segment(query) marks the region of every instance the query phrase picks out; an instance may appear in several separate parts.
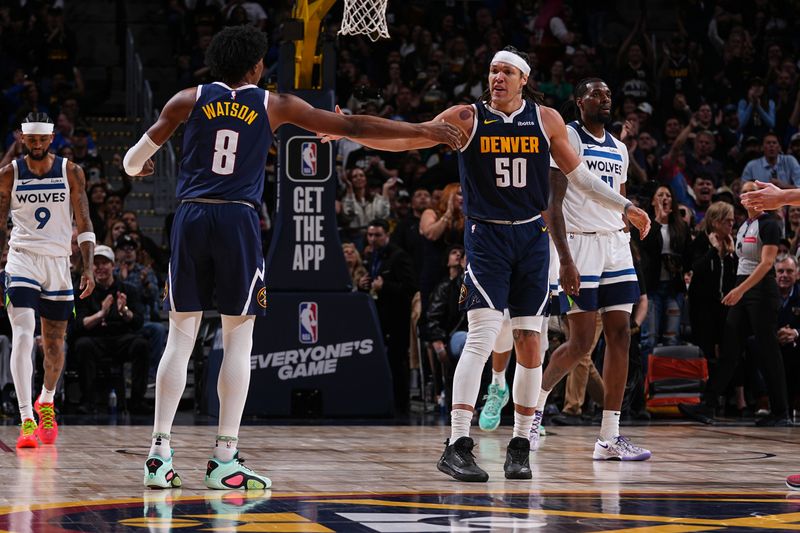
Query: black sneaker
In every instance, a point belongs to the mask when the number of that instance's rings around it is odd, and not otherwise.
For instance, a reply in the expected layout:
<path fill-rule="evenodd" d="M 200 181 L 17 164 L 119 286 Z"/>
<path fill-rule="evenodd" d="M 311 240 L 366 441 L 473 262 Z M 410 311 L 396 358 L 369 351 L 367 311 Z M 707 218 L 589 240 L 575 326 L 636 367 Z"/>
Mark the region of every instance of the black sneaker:
<path fill-rule="evenodd" d="M 452 444 L 449 444 L 449 439 L 445 441 L 446 447 L 440 459 L 437 464 L 437 468 L 442 472 L 451 476 L 457 480 L 468 482 L 487 482 L 489 477 L 488 473 L 483 470 L 475 463 L 475 459 L 472 451 L 474 447 L 473 439 L 469 437 L 461 437 Z"/>
<path fill-rule="evenodd" d="M 508 445 L 506 459 L 504 466 L 504 470 L 506 479 L 532 479 L 532 471 L 529 464 L 530 446 L 529 440 L 521 437 L 513 437 Z"/>
<path fill-rule="evenodd" d="M 708 425 L 712 425 L 715 423 L 714 416 L 714 409 L 703 403 L 695 405 L 691 404 L 678 404 L 679 411 L 685 416 L 698 422 Z"/>
<path fill-rule="evenodd" d="M 783 415 L 771 415 L 757 419 L 755 425 L 759 427 L 793 427 L 794 425 L 791 419 L 785 414 Z"/>

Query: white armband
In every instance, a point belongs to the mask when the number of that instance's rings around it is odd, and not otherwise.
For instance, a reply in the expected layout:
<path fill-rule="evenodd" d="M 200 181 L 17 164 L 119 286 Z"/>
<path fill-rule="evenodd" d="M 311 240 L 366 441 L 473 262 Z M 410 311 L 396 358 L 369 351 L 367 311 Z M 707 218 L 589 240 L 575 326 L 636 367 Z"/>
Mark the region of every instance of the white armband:
<path fill-rule="evenodd" d="M 96 235 L 92 232 L 82 232 L 77 237 L 77 242 L 79 246 L 85 242 L 90 242 L 96 245 Z"/>
<path fill-rule="evenodd" d="M 596 201 L 605 207 L 624 213 L 625 209 L 631 202 L 626 198 L 612 189 L 607 183 L 603 181 L 588 168 L 583 161 L 573 171 L 566 175 L 570 183 L 573 184 L 585 193 L 592 199 Z"/>
<path fill-rule="evenodd" d="M 132 177 L 140 173 L 146 161 L 157 152 L 160 147 L 153 142 L 145 132 L 136 145 L 130 148 L 125 155 L 123 161 L 123 166 L 126 173 Z"/>

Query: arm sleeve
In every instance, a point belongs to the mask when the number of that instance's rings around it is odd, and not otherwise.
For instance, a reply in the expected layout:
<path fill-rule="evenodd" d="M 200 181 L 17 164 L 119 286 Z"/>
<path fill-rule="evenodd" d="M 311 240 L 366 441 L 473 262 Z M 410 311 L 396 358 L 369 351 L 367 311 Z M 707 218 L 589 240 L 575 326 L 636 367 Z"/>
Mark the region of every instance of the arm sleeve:
<path fill-rule="evenodd" d="M 630 202 L 629 200 L 615 191 L 588 169 L 585 163 L 581 162 L 576 169 L 566 175 L 570 182 L 576 186 L 593 199 L 605 207 L 622 213 Z"/>
<path fill-rule="evenodd" d="M 141 138 L 125 155 L 123 161 L 123 166 L 126 173 L 132 177 L 140 173 L 145 163 L 151 156 L 157 152 L 160 147 L 153 142 L 145 132 Z"/>

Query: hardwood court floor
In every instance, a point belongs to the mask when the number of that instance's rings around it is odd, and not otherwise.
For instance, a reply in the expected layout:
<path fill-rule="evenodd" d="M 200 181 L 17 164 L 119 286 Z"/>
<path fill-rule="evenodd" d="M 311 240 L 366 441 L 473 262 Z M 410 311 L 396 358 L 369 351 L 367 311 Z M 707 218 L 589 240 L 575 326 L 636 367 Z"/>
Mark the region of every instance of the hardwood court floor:
<path fill-rule="evenodd" d="M 469 531 L 542 529 L 564 531 L 615 530 L 646 527 L 669 532 L 715 530 L 800 529 L 800 502 L 784 486 L 785 475 L 800 471 L 800 428 L 709 427 L 690 425 L 654 426 L 625 428 L 625 434 L 653 451 L 653 459 L 641 463 L 595 462 L 590 458 L 597 427 L 551 427 L 541 449 L 530 457 L 535 472 L 532 481 L 506 481 L 502 469 L 510 427 L 486 434 L 474 427 L 477 460 L 490 474 L 489 484 L 460 484 L 438 472 L 435 466 L 448 430 L 440 426 L 245 426 L 240 433 L 242 455 L 252 468 L 271 477 L 274 486 L 264 494 L 225 494 L 206 490 L 202 482 L 215 427 L 177 426 L 174 431 L 175 465 L 185 484 L 179 491 L 146 491 L 142 486 L 142 467 L 149 444 L 149 426 L 61 426 L 58 445 L 17 452 L 14 448 L 18 427 L 0 426 L 0 531 L 137 531 L 157 530 L 332 531 Z"/>

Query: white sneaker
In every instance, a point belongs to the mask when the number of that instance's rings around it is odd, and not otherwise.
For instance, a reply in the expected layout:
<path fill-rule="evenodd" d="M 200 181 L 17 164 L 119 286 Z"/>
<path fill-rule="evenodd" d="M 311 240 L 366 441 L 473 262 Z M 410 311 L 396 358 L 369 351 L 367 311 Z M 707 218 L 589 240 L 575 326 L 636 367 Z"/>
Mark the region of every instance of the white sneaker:
<path fill-rule="evenodd" d="M 533 452 L 538 450 L 540 443 L 540 438 L 546 435 L 544 427 L 541 423 L 543 415 L 543 412 L 539 411 L 535 411 L 529 438 L 530 446 L 530 451 Z"/>
<path fill-rule="evenodd" d="M 651 457 L 651 451 L 637 446 L 631 443 L 626 437 L 620 436 L 616 436 L 612 441 L 604 441 L 598 438 L 594 446 L 593 459 L 598 460 L 644 461 Z"/>

